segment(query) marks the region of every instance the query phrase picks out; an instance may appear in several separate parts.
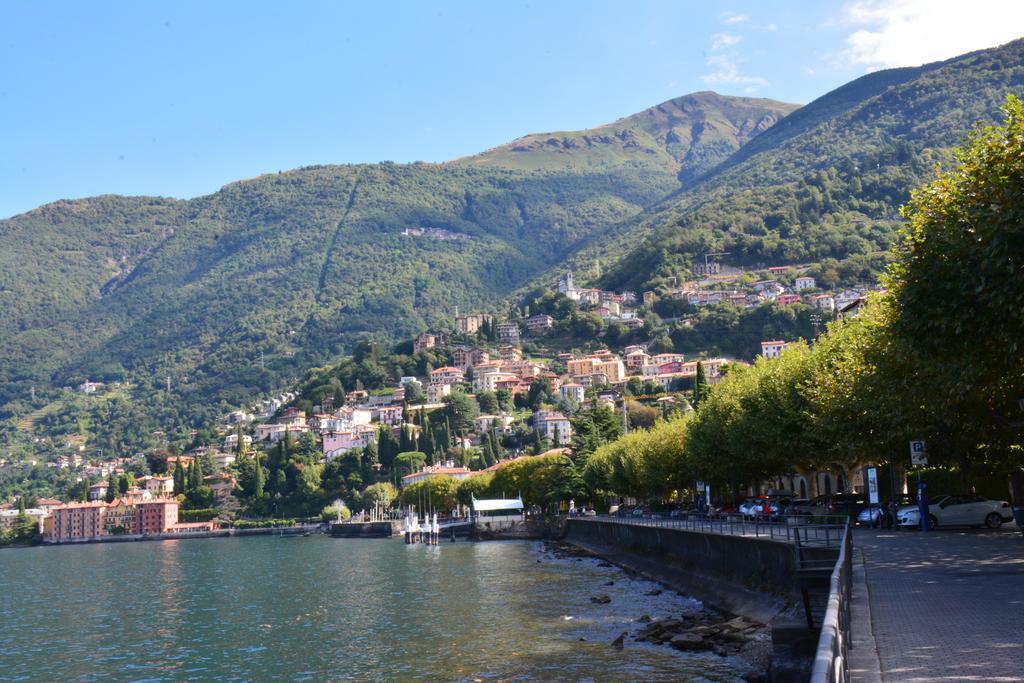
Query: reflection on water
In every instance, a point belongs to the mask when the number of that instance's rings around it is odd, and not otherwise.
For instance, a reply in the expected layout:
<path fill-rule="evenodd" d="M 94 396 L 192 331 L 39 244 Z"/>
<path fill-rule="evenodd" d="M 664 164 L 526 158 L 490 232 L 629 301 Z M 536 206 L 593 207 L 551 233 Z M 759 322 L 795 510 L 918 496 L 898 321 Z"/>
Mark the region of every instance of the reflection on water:
<path fill-rule="evenodd" d="M 667 592 L 657 597 L 643 595 L 654 586 L 588 560 L 552 559 L 536 544 L 521 542 L 409 546 L 394 540 L 260 537 L 30 549 L 0 552 L 0 615 L 6 626 L 0 633 L 0 680 L 114 679 L 119 680 L 574 680 L 617 681 L 658 680 L 737 680 L 738 664 L 711 654 L 686 654 L 629 641 L 622 651 L 607 645 L 623 630 L 635 630 L 637 617 L 677 615 L 699 608 L 695 602 Z M 612 597 L 609 605 L 593 604 L 589 597 L 602 594 Z"/>

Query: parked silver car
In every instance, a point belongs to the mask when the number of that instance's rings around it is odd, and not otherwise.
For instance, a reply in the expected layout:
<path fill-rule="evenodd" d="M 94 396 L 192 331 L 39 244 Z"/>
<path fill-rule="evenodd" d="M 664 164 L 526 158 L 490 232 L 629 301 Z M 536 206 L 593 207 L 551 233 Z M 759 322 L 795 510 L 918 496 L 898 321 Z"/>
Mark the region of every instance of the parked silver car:
<path fill-rule="evenodd" d="M 997 529 L 1005 522 L 1013 521 L 1012 510 L 1008 502 L 990 500 L 974 495 L 945 495 L 933 499 L 929 505 L 929 528 L 952 526 L 965 526 L 978 527 L 985 526 L 991 529 Z M 899 509 L 897 515 L 897 524 L 901 527 L 909 527 L 920 526 L 920 514 L 917 506 L 907 506 Z"/>
<path fill-rule="evenodd" d="M 860 512 L 857 517 L 857 524 L 872 527 L 890 528 L 894 523 L 894 510 L 900 509 L 911 505 L 912 501 L 909 495 L 901 494 L 896 499 L 895 505 L 888 499 L 879 504 L 870 504 L 862 510 Z"/>

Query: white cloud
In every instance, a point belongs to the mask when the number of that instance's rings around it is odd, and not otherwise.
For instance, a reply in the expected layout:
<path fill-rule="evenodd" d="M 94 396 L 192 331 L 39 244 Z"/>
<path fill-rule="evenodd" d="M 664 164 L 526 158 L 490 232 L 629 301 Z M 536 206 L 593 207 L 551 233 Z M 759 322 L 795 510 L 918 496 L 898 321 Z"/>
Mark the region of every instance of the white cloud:
<path fill-rule="evenodd" d="M 768 80 L 758 76 L 752 76 L 741 73 L 741 65 L 746 61 L 735 48 L 744 40 L 742 35 L 721 32 L 711 35 L 711 48 L 704 58 L 711 71 L 701 76 L 702 81 L 711 84 L 730 84 L 746 86 L 745 91 L 749 93 L 768 85 Z"/>
<path fill-rule="evenodd" d="M 858 0 L 845 6 L 838 23 L 858 28 L 846 38 L 847 47 L 841 55 L 846 64 L 861 65 L 870 70 L 901 66 L 914 66 L 1005 43 L 1024 34 L 1024 3 L 1020 0 Z"/>
<path fill-rule="evenodd" d="M 729 24 L 737 24 L 746 22 L 750 19 L 749 15 L 739 14 L 736 14 L 728 16 L 724 19 L 724 23 Z"/>
<path fill-rule="evenodd" d="M 768 81 L 762 77 L 745 75 L 740 72 L 740 66 L 745 61 L 734 52 L 710 53 L 706 58 L 707 64 L 712 67 L 712 72 L 700 76 L 703 81 L 710 84 L 735 84 L 748 85 L 747 92 L 751 92 L 758 88 L 768 86 Z"/>
<path fill-rule="evenodd" d="M 739 35 L 724 33 L 716 33 L 712 35 L 712 51 L 716 51 L 740 43 L 743 39 L 743 37 Z"/>

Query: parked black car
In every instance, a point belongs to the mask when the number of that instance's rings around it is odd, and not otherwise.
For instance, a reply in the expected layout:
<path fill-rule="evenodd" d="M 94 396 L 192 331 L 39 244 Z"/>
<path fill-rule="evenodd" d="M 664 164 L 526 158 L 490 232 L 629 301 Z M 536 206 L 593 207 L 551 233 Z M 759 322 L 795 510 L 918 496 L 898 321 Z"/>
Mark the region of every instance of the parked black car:
<path fill-rule="evenodd" d="M 837 493 L 820 496 L 812 501 L 811 511 L 815 516 L 838 515 L 844 515 L 856 518 L 868 504 L 868 498 L 866 494 L 851 493 Z"/>

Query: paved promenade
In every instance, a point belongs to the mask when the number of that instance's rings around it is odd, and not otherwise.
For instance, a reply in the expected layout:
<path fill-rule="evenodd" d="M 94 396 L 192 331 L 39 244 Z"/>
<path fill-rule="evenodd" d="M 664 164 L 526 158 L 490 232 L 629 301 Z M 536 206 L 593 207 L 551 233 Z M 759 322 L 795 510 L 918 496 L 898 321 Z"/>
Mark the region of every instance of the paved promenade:
<path fill-rule="evenodd" d="M 880 532 L 857 529 L 854 546 L 862 551 L 869 598 L 872 630 L 881 668 L 881 677 L 884 682 L 1024 681 L 1024 536 L 1009 524 L 1001 531 Z M 870 675 L 854 676 L 854 681 L 872 679 Z"/>

